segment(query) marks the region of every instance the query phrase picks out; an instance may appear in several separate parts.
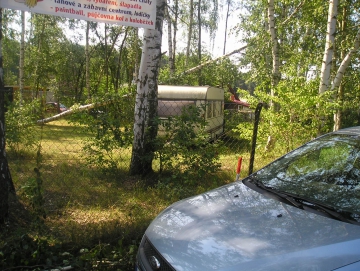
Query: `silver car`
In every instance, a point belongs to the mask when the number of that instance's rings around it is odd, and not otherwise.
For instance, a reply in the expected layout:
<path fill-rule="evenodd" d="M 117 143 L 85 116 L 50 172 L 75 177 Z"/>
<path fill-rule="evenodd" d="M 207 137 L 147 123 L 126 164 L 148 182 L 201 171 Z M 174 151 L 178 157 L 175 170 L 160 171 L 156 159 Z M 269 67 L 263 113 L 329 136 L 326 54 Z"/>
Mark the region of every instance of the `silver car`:
<path fill-rule="evenodd" d="M 216 270 L 221 271 L 262 270 L 266 271 L 277 270 L 360 270 L 360 127 L 353 127 L 324 135 L 285 155 L 244 179 L 178 202 L 168 207 L 154 219 L 146 231 L 139 247 L 135 270 L 140 271 L 205 271 Z"/>

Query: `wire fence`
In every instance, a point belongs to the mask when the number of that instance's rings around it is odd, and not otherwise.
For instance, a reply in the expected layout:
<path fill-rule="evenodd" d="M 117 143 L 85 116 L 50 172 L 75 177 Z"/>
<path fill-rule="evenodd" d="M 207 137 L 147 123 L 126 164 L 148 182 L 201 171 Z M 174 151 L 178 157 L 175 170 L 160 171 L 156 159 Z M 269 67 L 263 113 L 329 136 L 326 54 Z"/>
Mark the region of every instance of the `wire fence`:
<path fill-rule="evenodd" d="M 140 176 L 130 176 L 129 171 L 131 164 L 133 136 L 133 126 L 135 97 L 131 95 L 119 97 L 116 101 L 98 103 L 94 106 L 74 106 L 70 108 L 66 104 L 44 94 L 43 100 L 38 103 L 12 107 L 8 109 L 6 116 L 7 153 L 10 169 L 17 193 L 25 197 L 33 197 L 32 189 L 36 189 L 41 181 L 43 205 L 47 213 L 56 212 L 69 205 L 93 205 L 97 197 L 108 197 L 106 187 L 121 186 L 131 186 Z M 240 156 L 242 162 L 240 175 L 246 176 L 250 165 L 251 141 L 240 138 L 238 127 L 245 124 L 253 125 L 255 116 L 253 111 L 242 105 L 220 101 L 206 101 L 199 105 L 196 100 L 185 100 L 181 101 L 162 101 L 158 103 L 157 143 L 152 161 L 153 172 L 146 177 L 156 183 L 164 169 L 185 171 L 189 164 L 182 164 L 181 168 L 176 167 L 184 156 L 191 155 L 191 159 L 199 161 L 192 162 L 190 170 L 206 171 L 208 168 L 196 168 L 197 164 L 202 165 L 205 159 L 211 161 L 214 157 L 208 157 L 206 145 L 211 145 L 217 159 L 217 173 L 231 181 L 235 180 Z M 185 146 L 187 151 L 197 148 L 203 150 L 197 158 L 192 154 L 180 153 Z"/>

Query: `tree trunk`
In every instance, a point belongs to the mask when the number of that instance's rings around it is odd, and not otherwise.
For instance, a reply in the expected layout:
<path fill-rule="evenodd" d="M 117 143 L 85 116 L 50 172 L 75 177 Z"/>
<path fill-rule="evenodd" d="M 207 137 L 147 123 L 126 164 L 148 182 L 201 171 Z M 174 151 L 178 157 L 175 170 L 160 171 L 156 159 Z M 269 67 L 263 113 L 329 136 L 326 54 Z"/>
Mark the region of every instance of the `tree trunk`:
<path fill-rule="evenodd" d="M 356 36 L 353 47 L 343 59 L 339 67 L 337 72 L 333 83 L 331 88 L 332 90 L 335 89 L 340 86 L 340 84 L 346 69 L 349 65 L 351 61 L 352 56 L 357 52 L 360 47 L 360 29 L 359 29 Z"/>
<path fill-rule="evenodd" d="M 333 118 L 334 120 L 334 122 L 333 131 L 337 131 L 337 130 L 341 129 L 342 112 L 342 108 L 338 108 L 334 114 Z M 344 93 L 344 88 L 343 84 L 341 84 L 338 90 L 337 97 L 338 102 L 342 107 L 343 103 Z"/>
<path fill-rule="evenodd" d="M 338 0 L 329 0 L 329 6 L 328 17 L 327 28 L 325 48 L 321 70 L 319 93 L 320 94 L 324 93 L 327 90 L 329 90 L 330 84 L 330 80 L 332 60 L 334 49 L 335 40 L 336 24 L 337 8 L 338 4 Z"/>
<path fill-rule="evenodd" d="M 19 102 L 21 106 L 23 98 L 24 82 L 25 78 L 24 77 L 24 62 L 25 42 L 25 11 L 21 11 L 21 34 L 20 51 L 19 70 Z"/>
<path fill-rule="evenodd" d="M 191 41 L 192 37 L 192 35 L 193 19 L 194 13 L 193 0 L 190 0 L 189 6 L 190 5 L 189 23 L 188 28 L 187 42 L 186 55 L 185 64 L 187 67 L 190 54 Z"/>
<path fill-rule="evenodd" d="M 199 65 L 201 65 L 201 60 L 202 56 L 201 52 L 202 48 L 201 43 L 201 30 L 202 26 L 201 17 L 201 0 L 199 0 L 198 3 L 198 15 L 197 13 L 198 19 L 198 57 Z M 202 69 L 200 67 L 198 77 L 198 83 L 200 87 L 202 84 L 202 72 L 201 74 Z"/>
<path fill-rule="evenodd" d="M 107 32 L 107 25 L 105 22 L 104 27 L 104 36 L 105 56 L 105 82 L 106 80 L 105 92 L 108 93 L 108 80 L 109 76 L 108 65 L 108 52 L 107 37 L 108 39 Z"/>
<path fill-rule="evenodd" d="M 229 12 L 230 10 L 230 6 L 231 0 L 227 0 L 227 10 L 225 22 L 224 40 L 223 49 L 223 55 L 225 55 L 226 51 L 227 34 L 228 22 L 229 16 L 230 16 Z"/>
<path fill-rule="evenodd" d="M 210 64 L 215 63 L 234 54 L 239 53 L 247 48 L 247 45 L 244 46 L 229 53 L 225 55 L 219 57 L 215 59 L 214 59 L 204 62 L 197 66 L 189 69 L 180 74 L 179 76 L 181 76 L 197 71 L 203 67 Z"/>
<path fill-rule="evenodd" d="M 9 206 L 8 202 L 9 196 L 9 192 L 15 192 L 15 191 L 7 161 L 5 146 L 5 97 L 3 77 L 3 66 L 2 43 L 2 13 L 3 9 L 0 7 L 0 224 L 4 224 L 8 216 L 9 210 Z"/>
<path fill-rule="evenodd" d="M 269 30 L 271 38 L 272 50 L 272 65 L 271 88 L 271 97 L 275 97 L 275 88 L 279 82 L 281 77 L 280 70 L 279 50 L 279 46 L 278 39 L 275 26 L 275 19 L 274 0 L 268 0 L 268 14 Z M 267 150 L 271 150 L 275 143 L 275 139 L 270 132 L 267 143 L 265 149 Z M 271 110 L 277 110 L 276 106 L 271 99 L 270 104 Z M 270 125 L 271 127 L 271 122 Z"/>
<path fill-rule="evenodd" d="M 169 62 L 170 74 L 172 75 L 174 71 L 172 68 L 173 67 L 174 67 L 173 51 L 173 47 L 172 40 L 173 42 L 172 35 L 172 21 L 169 13 L 169 9 L 166 5 L 165 10 L 165 17 L 167 22 L 168 30 L 168 52 Z"/>
<path fill-rule="evenodd" d="M 344 87 L 341 83 L 344 74 L 347 67 L 349 66 L 351 59 L 355 52 L 357 52 L 360 46 L 360 29 L 359 29 L 356 36 L 353 48 L 345 55 L 342 51 L 342 59 L 343 59 L 339 67 L 333 83 L 331 89 L 331 90 L 335 90 L 338 89 L 337 98 L 337 102 L 341 105 L 342 105 L 344 97 Z M 334 114 L 334 125 L 333 130 L 336 131 L 340 129 L 341 127 L 341 116 L 342 118 L 341 112 L 342 108 L 339 108 Z"/>
<path fill-rule="evenodd" d="M 88 93 L 88 98 L 89 100 L 91 96 L 90 91 L 90 65 L 89 46 L 89 38 L 90 26 L 90 22 L 88 21 L 86 21 L 86 25 L 85 44 L 85 81 L 86 89 Z"/>
<path fill-rule="evenodd" d="M 86 87 L 88 94 L 88 98 L 90 101 L 91 96 L 90 87 L 90 65 L 89 48 L 89 35 L 90 23 L 88 20 L 86 23 L 86 38 L 85 53 L 86 63 L 85 67 Z"/>
<path fill-rule="evenodd" d="M 118 93 L 119 88 L 122 81 L 121 80 L 121 74 L 120 72 L 122 64 L 122 60 L 123 50 L 128 33 L 129 29 L 129 27 L 126 27 L 125 30 L 124 37 L 120 46 L 119 51 L 119 57 L 117 66 L 115 86 L 115 92 Z"/>
<path fill-rule="evenodd" d="M 272 43 L 272 82 L 271 80 L 272 97 L 274 94 L 274 89 L 277 85 L 281 78 L 280 71 L 279 49 L 278 39 L 275 26 L 274 5 L 274 0 L 270 0 L 268 1 L 269 5 L 268 13 L 269 25 L 269 30 L 271 38 Z"/>
<path fill-rule="evenodd" d="M 174 28 L 173 43 L 173 51 L 172 62 L 172 66 L 170 66 L 170 70 L 171 74 L 174 74 L 175 72 L 176 53 L 177 45 L 176 41 L 177 35 L 177 29 L 179 12 L 178 9 L 179 9 L 178 0 L 175 0 L 175 15 L 173 27 Z"/>
<path fill-rule="evenodd" d="M 157 111 L 157 81 L 161 57 L 162 28 L 166 1 L 164 0 L 157 0 L 156 11 L 156 25 L 155 30 L 145 29 L 144 34 L 144 39 L 143 48 L 138 80 L 137 81 L 137 90 L 135 106 L 134 123 L 134 136 L 130 169 L 130 175 L 146 175 L 152 172 L 152 162 L 155 150 L 154 143 L 157 133 L 157 125 L 156 121 Z"/>

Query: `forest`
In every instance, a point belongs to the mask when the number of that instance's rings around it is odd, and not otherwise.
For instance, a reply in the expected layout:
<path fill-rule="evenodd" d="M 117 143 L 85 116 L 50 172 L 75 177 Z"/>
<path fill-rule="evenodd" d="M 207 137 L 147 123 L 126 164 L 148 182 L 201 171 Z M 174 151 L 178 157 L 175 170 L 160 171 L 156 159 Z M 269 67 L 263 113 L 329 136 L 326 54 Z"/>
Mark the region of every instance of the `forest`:
<path fill-rule="evenodd" d="M 348 0 L 294 0 L 241 1 L 231 0 L 210 1 L 198 0 L 157 0 L 156 28 L 151 30 L 119 25 L 72 19 L 1 8 L 1 45 L 2 84 L 0 118 L 1 145 L 0 214 L 2 237 L 0 241 L 0 267 L 5 270 L 44 270 L 51 267 L 64 266 L 86 270 L 109 270 L 107 263 L 113 264 L 113 270 L 130 270 L 141 234 L 156 213 L 172 202 L 231 181 L 231 177 L 221 175 L 224 164 L 220 163 L 233 151 L 231 159 L 239 155 L 248 156 L 254 123 L 242 117 L 229 123 L 229 138 L 238 145 L 229 147 L 222 143 L 204 145 L 204 134 L 192 135 L 193 142 L 182 136 L 188 127 L 187 121 L 199 122 L 199 110 L 175 120 L 170 128 L 173 141 L 166 139 L 155 140 L 159 123 L 156 117 L 157 85 L 217 86 L 224 89 L 226 101 L 230 101 L 233 94 L 247 102 L 253 112 L 259 103 L 263 105 L 256 146 L 259 158 L 257 168 L 319 135 L 342 128 L 360 125 L 360 74 L 359 70 L 360 22 L 360 1 Z M 53 93 L 55 102 L 66 105 L 69 113 L 50 120 L 42 95 L 45 91 Z M 95 189 L 82 194 L 75 189 L 69 194 L 60 194 L 66 203 L 58 201 L 54 195 L 74 186 L 61 174 L 71 174 L 77 178 L 87 180 L 80 186 Z M 81 214 L 88 218 L 99 212 L 109 213 L 112 222 L 92 222 L 76 225 L 70 214 Z M 23 225 L 12 212 L 7 201 L 16 202 L 16 206 L 25 212 Z M 47 181 L 60 180 L 67 183 L 64 187 L 46 186 Z M 55 147 L 62 141 L 72 147 Z M 93 195 L 107 190 L 103 198 Z M 115 223 L 117 215 L 127 217 Z M 25 223 L 30 223 L 32 230 L 26 230 Z M 63 132 L 54 138 L 56 129 Z M 122 197 L 119 210 L 115 206 Z M 115 244 L 108 241 L 117 236 Z M 199 185 L 198 179 L 207 180 Z M 9 89 L 15 90 L 8 97 Z M 118 166 L 125 160 L 126 166 Z M 10 230 L 16 224 L 16 232 Z"/>

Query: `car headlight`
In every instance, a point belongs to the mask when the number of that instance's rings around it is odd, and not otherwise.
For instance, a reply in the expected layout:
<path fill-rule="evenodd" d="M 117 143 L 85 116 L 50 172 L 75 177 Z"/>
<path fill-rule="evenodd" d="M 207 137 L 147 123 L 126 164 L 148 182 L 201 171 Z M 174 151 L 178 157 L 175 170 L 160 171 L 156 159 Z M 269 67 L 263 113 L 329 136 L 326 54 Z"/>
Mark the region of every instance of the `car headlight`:
<path fill-rule="evenodd" d="M 144 235 L 140 244 L 139 249 L 137 255 L 136 266 L 135 270 L 138 271 L 175 271 L 175 269 L 171 267 L 171 266 L 161 255 L 154 247 L 145 235 Z"/>

